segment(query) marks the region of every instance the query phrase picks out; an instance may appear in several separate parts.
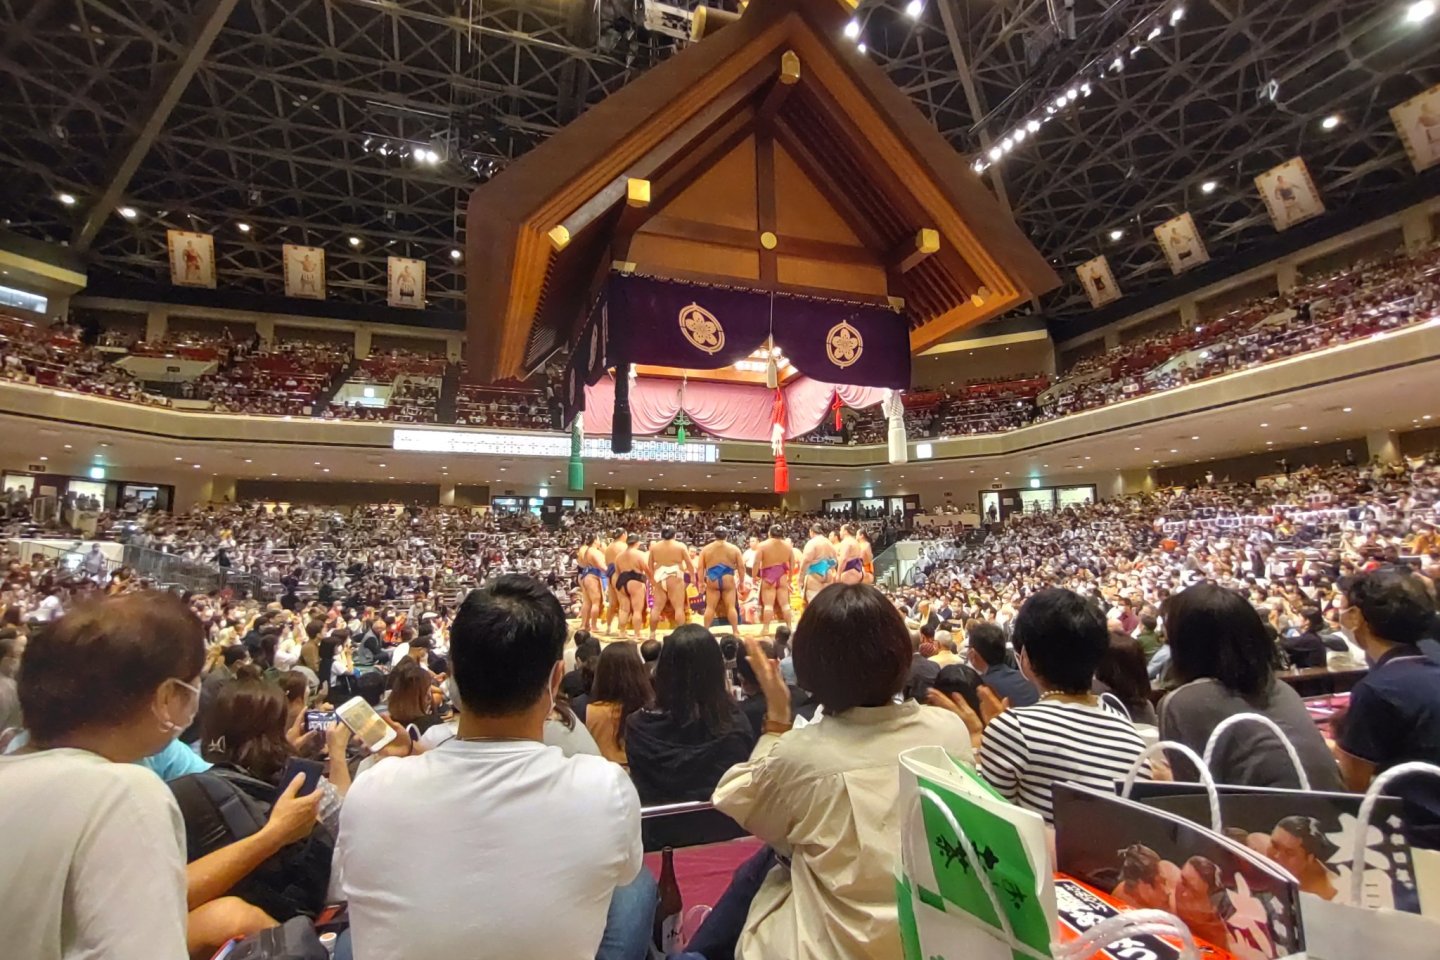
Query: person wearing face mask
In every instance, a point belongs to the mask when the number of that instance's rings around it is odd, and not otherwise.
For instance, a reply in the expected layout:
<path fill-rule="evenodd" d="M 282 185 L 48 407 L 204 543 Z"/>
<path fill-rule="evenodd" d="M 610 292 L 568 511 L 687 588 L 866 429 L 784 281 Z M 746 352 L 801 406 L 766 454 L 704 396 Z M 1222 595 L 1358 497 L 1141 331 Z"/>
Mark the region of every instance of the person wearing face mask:
<path fill-rule="evenodd" d="M 1391 568 L 1357 576 L 1342 585 L 1345 602 L 1339 618 L 1343 631 L 1363 647 L 1372 667 L 1351 692 L 1350 702 L 1337 739 L 1337 755 L 1346 786 L 1355 791 L 1365 790 L 1377 774 L 1408 761 L 1440 762 L 1440 663 L 1420 647 L 1435 618 L 1435 605 L 1419 577 Z M 1410 845 L 1440 850 L 1440 794 L 1431 778 L 1405 777 L 1386 788 L 1386 793 L 1400 797 L 1405 803 L 1403 814 L 1406 837 Z"/>
<path fill-rule="evenodd" d="M 20 752 L 0 758 L 0 835 L 0 874 L 18 880 L 0 900 L 0 923 L 7 955 L 35 960 L 101 955 L 110 960 L 181 960 L 188 956 L 185 833 L 178 806 L 162 780 L 134 762 L 163 750 L 189 725 L 198 706 L 200 672 L 205 658 L 203 628 L 179 598 L 150 592 L 105 599 L 70 611 L 27 651 L 18 691 L 30 740 Z"/>
<path fill-rule="evenodd" d="M 457 736 L 417 756 L 383 761 L 355 780 L 342 811 L 336 857 L 349 910 L 356 959 L 414 960 L 475 955 L 480 943 L 486 956 L 645 958 L 657 904 L 655 882 L 642 863 L 639 796 L 622 768 L 598 756 L 568 756 L 544 745 L 544 730 L 564 674 L 565 615 L 558 601 L 538 579 L 507 573 L 466 596 L 451 627 L 450 658 L 460 714 Z M 425 857 L 395 857 L 395 836 L 426 836 Z"/>

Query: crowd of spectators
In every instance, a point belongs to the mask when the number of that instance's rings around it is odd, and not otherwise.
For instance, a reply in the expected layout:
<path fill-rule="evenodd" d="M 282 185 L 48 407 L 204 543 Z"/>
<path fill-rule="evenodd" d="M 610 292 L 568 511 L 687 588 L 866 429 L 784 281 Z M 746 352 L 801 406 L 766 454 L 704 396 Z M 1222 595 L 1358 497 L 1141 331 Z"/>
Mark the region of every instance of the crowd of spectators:
<path fill-rule="evenodd" d="M 549 430 L 554 428 L 551 406 L 554 400 L 553 392 L 522 388 L 514 388 L 463 383 L 458 390 L 455 420 L 456 424 L 516 429 Z"/>

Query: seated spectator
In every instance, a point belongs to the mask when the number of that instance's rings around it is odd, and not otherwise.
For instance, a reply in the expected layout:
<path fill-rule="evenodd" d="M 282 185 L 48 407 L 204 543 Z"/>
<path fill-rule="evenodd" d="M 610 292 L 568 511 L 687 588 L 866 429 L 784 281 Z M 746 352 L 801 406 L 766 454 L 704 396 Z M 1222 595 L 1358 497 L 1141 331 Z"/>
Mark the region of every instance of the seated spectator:
<path fill-rule="evenodd" d="M 1340 770 L 1295 689 L 1276 677 L 1271 666 L 1276 651 L 1258 612 L 1242 595 L 1203 581 L 1171 597 L 1163 610 L 1175 674 L 1181 685 L 1162 700 L 1159 713 L 1161 739 L 1177 740 L 1201 754 L 1216 724 L 1237 713 L 1258 713 L 1277 723 L 1295 749 L 1315 790 L 1341 790 Z M 1300 785 L 1291 761 L 1273 732 L 1257 723 L 1243 723 L 1228 729 L 1217 746 L 1210 767 L 1217 782 L 1244 786 L 1294 788 Z M 1184 757 L 1174 757 L 1176 779 L 1193 779 L 1194 771 Z"/>
<path fill-rule="evenodd" d="M 1054 782 L 1066 781 L 1110 791 L 1116 781 L 1124 778 L 1146 746 L 1129 719 L 1091 693 L 1095 669 L 1108 650 L 1109 638 L 1103 613 L 1096 605 L 1068 589 L 1048 588 L 1034 593 L 1021 607 L 1013 624 L 1021 671 L 1039 690 L 1039 700 L 1033 705 L 1005 710 L 985 727 L 980 755 L 980 771 L 1002 796 L 1040 814 L 1053 826 L 1052 789 Z M 1141 779 L 1149 778 L 1149 762 L 1142 766 Z"/>
<path fill-rule="evenodd" d="M 655 883 L 642 863 L 639 798 L 622 770 L 598 757 L 567 757 L 542 745 L 543 729 L 559 691 L 566 626 L 561 606 L 537 580 L 508 574 L 467 595 L 451 629 L 451 665 L 459 696 L 459 736 L 415 757 L 384 760 L 357 780 L 344 809 L 337 853 L 352 924 L 356 960 L 426 960 L 477 955 L 524 958 L 645 958 L 657 904 Z M 424 856 L 395 856 L 396 837 L 425 837 Z"/>
<path fill-rule="evenodd" d="M 764 691 L 760 684 L 748 657 L 740 657 L 736 665 L 736 672 L 739 678 L 743 698 L 740 702 L 741 709 L 750 722 L 756 738 L 762 736 L 767 709 L 767 704 Z M 779 663 L 775 656 L 774 644 L 770 641 L 762 639 L 760 643 L 760 650 L 767 659 L 775 662 L 778 671 Z M 794 687 L 790 688 L 792 716 L 798 699 L 802 696 Z"/>
<path fill-rule="evenodd" d="M 600 654 L 586 716 L 585 725 L 597 743 L 602 755 L 628 769 L 625 747 L 625 731 L 629 716 L 649 706 L 653 699 L 649 672 L 634 645 L 627 643 L 613 643 Z"/>
<path fill-rule="evenodd" d="M 73 609 L 28 649 L 18 691 L 30 738 L 28 750 L 0 758 L 0 834 L 0 868 L 5 876 L 26 878 L 0 898 L 0 923 L 7 955 L 19 958 L 101 957 L 111 960 L 183 960 L 188 956 L 185 836 L 177 804 L 162 781 L 135 762 L 162 751 L 190 724 L 198 705 L 200 675 L 205 656 L 203 627 L 176 596 L 149 594 L 113 598 Z"/>
<path fill-rule="evenodd" d="M 1112 695 L 1123 707 L 1137 727 L 1155 728 L 1158 722 L 1155 709 L 1150 700 L 1150 684 L 1143 652 L 1137 640 L 1122 633 L 1110 632 L 1108 650 L 1097 666 L 1094 687 L 1096 693 Z"/>
<path fill-rule="evenodd" d="M 1307 624 L 1304 632 L 1292 637 L 1281 636 L 1280 644 L 1295 669 L 1323 668 L 1327 666 L 1328 647 L 1320 635 L 1325 629 L 1325 622 L 1318 608 L 1309 607 L 1301 611 Z"/>
<path fill-rule="evenodd" d="M 687 947 L 693 955 L 715 960 L 743 957 L 825 960 L 840 957 L 897 957 L 901 950 L 894 884 L 901 836 L 893 817 L 898 801 L 898 754 L 914 746 L 940 745 L 963 763 L 972 758 L 968 732 L 954 716 L 898 698 L 909 677 L 912 652 L 910 637 L 897 610 L 871 585 L 827 586 L 808 606 L 795 629 L 794 652 L 799 683 L 820 700 L 824 720 L 792 730 L 788 690 L 776 666 L 753 637 L 746 640 L 748 660 L 768 703 L 763 733 L 750 758 L 727 772 L 715 791 L 714 805 L 769 845 L 737 871 L 730 887 Z M 789 864 L 777 861 L 776 850 L 786 853 Z"/>
<path fill-rule="evenodd" d="M 390 675 L 390 691 L 387 702 L 391 719 L 402 726 L 415 729 L 412 735 L 420 735 L 441 721 L 433 694 L 432 677 L 427 670 L 413 659 L 405 657 Z"/>
<path fill-rule="evenodd" d="M 1341 625 L 1364 649 L 1373 666 L 1351 692 L 1349 708 L 1338 741 L 1338 756 L 1346 785 L 1353 791 L 1366 790 L 1376 775 L 1401 763 L 1416 761 L 1435 763 L 1440 759 L 1440 662 L 1421 650 L 1420 643 L 1433 627 L 1436 607 L 1421 578 L 1396 569 L 1385 569 L 1357 576 L 1345 585 Z M 1440 794 L 1432 778 L 1407 777 L 1386 788 L 1386 793 L 1403 798 L 1407 840 L 1414 846 L 1440 850 Z"/>
<path fill-rule="evenodd" d="M 1023 707 L 1035 704 L 1040 696 L 1034 685 L 1018 670 L 1008 664 L 1006 658 L 1006 643 L 1003 629 L 995 623 L 979 622 L 968 627 L 969 663 L 980 675 L 984 683 L 1003 701 L 1009 701 L 1010 706 Z"/>
<path fill-rule="evenodd" d="M 709 630 L 697 624 L 687 624 L 673 631 L 664 643 L 654 679 L 655 707 L 632 714 L 628 719 L 625 735 L 630 771 L 643 805 L 708 800 L 725 771 L 748 756 L 755 739 L 750 724 L 730 694 L 721 647 Z"/>

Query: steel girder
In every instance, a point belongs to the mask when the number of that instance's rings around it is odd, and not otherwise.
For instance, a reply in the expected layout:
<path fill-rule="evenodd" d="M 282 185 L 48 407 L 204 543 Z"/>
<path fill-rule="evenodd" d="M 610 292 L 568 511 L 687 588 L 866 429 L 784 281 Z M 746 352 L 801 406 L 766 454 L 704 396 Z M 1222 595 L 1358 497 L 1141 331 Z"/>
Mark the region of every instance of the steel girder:
<path fill-rule="evenodd" d="M 206 33 L 222 0 L 0 0 L 0 70 L 8 95 L 0 101 L 0 217 L 22 233 L 59 241 L 81 238 L 92 223 L 94 266 L 123 278 L 165 283 L 164 227 L 214 231 L 223 284 L 256 293 L 281 293 L 280 244 L 293 241 L 326 247 L 333 299 L 383 303 L 386 253 L 425 258 L 433 308 L 460 309 L 464 269 L 449 254 L 463 247 L 463 207 L 470 188 L 677 48 L 673 41 L 643 34 L 634 0 L 239 0 L 217 32 Z M 1241 263 L 1274 236 L 1252 183 L 1254 175 L 1297 153 L 1304 156 L 1330 210 L 1366 204 L 1414 177 L 1385 111 L 1440 79 L 1439 23 L 1404 26 L 1402 4 L 1369 0 L 1188 0 L 1183 20 L 1169 24 L 1175 0 L 1019 0 L 928 0 L 918 20 L 906 15 L 906 0 L 864 0 L 856 14 L 867 51 L 957 148 L 978 158 L 1082 75 L 1091 78 L 1091 94 L 1069 105 L 986 173 L 986 179 L 1067 282 L 1039 305 L 1060 337 L 1082 326 L 1090 312 L 1070 267 L 1102 251 L 1128 294 L 1171 280 L 1150 229 L 1184 209 L 1193 213 L 1214 259 Z M 1123 49 L 1125 70 L 1100 82 L 1082 68 Z M 1164 31 L 1131 59 L 1136 24 L 1160 16 Z M 1321 131 L 1316 118 L 1334 111 L 1344 119 L 1336 130 Z M 132 223 L 104 209 L 119 202 L 141 213 Z M 443 155 L 433 166 L 415 158 L 416 147 Z M 73 208 L 57 202 L 62 191 L 78 198 Z"/>

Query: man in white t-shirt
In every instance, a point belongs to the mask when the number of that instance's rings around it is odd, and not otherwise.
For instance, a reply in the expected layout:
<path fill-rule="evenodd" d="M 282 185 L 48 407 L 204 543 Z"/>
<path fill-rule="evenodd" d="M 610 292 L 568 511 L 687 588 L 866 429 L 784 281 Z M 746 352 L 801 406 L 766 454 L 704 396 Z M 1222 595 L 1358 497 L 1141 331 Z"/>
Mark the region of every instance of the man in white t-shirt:
<path fill-rule="evenodd" d="M 531 957 L 549 960 L 639 960 L 646 956 L 656 902 L 655 881 L 643 866 L 638 795 L 621 767 L 596 756 L 570 756 L 543 744 L 543 730 L 562 677 L 566 624 L 560 604 L 537 579 L 506 574 L 465 598 L 451 631 L 451 665 L 461 712 L 458 737 L 418 756 L 384 760 L 355 780 L 342 811 L 337 856 L 348 901 L 355 960 L 462 960 L 486 957 Z M 426 836 L 424 850 L 399 850 L 396 837 Z"/>

